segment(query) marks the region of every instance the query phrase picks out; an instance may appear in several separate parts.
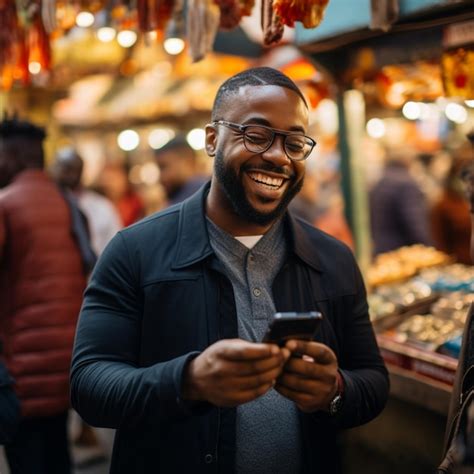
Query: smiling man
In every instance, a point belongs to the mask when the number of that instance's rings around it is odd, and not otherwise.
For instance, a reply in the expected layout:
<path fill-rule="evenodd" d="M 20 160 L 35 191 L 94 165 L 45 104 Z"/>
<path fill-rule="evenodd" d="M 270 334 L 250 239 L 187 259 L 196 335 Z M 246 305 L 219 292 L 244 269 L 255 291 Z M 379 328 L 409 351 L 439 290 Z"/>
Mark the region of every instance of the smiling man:
<path fill-rule="evenodd" d="M 338 431 L 370 421 L 383 409 L 388 393 L 387 373 L 379 353 L 369 318 L 363 281 L 351 251 L 345 245 L 288 214 L 287 206 L 300 189 L 304 178 L 304 164 L 316 142 L 307 136 L 308 110 L 303 94 L 289 78 L 272 68 L 254 68 L 228 79 L 217 92 L 210 124 L 206 128 L 206 152 L 215 159 L 212 180 L 189 199 L 124 230 L 114 238 L 98 262 L 86 294 L 77 331 L 71 378 L 73 404 L 85 420 L 93 425 L 118 428 L 111 473 L 295 473 L 340 473 L 336 442 Z M 275 311 L 320 311 L 324 317 L 313 341 L 289 340 L 284 347 L 261 342 Z"/>

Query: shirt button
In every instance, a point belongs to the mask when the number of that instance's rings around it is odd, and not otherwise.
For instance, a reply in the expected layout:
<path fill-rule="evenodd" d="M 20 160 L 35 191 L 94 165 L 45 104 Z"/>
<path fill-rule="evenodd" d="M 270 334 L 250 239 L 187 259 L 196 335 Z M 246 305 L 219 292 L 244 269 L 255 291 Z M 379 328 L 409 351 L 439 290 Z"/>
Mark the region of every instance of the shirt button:
<path fill-rule="evenodd" d="M 251 253 L 249 256 L 249 260 L 252 262 L 254 262 L 255 258 Z"/>
<path fill-rule="evenodd" d="M 204 459 L 206 464 L 209 464 L 213 462 L 213 456 L 210 454 L 206 454 Z"/>
<path fill-rule="evenodd" d="M 254 288 L 253 291 L 254 296 L 259 297 L 261 294 L 261 290 L 258 288 Z"/>

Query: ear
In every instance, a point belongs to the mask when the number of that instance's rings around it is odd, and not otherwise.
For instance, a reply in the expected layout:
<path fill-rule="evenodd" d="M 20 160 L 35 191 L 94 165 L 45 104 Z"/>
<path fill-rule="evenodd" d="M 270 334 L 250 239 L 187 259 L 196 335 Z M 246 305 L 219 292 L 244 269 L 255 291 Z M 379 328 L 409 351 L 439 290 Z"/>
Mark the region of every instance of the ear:
<path fill-rule="evenodd" d="M 212 125 L 208 124 L 205 129 L 206 136 L 205 139 L 205 146 L 206 152 L 210 157 L 214 157 L 216 152 L 217 142 L 217 132 L 216 128 Z"/>

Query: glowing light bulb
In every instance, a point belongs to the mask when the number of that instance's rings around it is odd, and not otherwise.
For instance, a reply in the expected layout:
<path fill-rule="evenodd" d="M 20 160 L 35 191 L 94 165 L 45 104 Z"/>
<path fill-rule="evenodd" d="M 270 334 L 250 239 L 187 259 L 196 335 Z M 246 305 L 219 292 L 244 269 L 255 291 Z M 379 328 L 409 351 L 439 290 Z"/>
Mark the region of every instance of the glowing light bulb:
<path fill-rule="evenodd" d="M 171 55 L 177 55 L 181 53 L 184 49 L 185 47 L 185 41 L 180 38 L 169 38 L 164 41 L 164 45 L 163 45 L 166 52 Z"/>
<path fill-rule="evenodd" d="M 205 145 L 205 131 L 206 130 L 197 128 L 192 130 L 187 134 L 186 139 L 189 145 L 195 150 L 199 150 L 204 149 Z"/>
<path fill-rule="evenodd" d="M 106 43 L 112 41 L 116 36 L 116 32 L 114 28 L 108 27 L 101 27 L 97 32 L 97 36 L 100 41 Z"/>
<path fill-rule="evenodd" d="M 148 138 L 148 142 L 151 148 L 156 150 L 161 148 L 172 139 L 175 135 L 174 131 L 170 129 L 158 129 L 158 128 L 151 131 Z"/>
<path fill-rule="evenodd" d="M 89 12 L 84 11 L 77 13 L 76 20 L 76 25 L 79 27 L 85 28 L 89 27 L 93 25 L 95 19 L 93 14 Z"/>
<path fill-rule="evenodd" d="M 33 61 L 29 63 L 28 68 L 30 73 L 34 75 L 36 75 L 40 73 L 41 71 L 41 65 L 39 62 Z"/>
<path fill-rule="evenodd" d="M 420 118 L 421 114 L 421 108 L 419 104 L 415 102 L 411 101 L 410 101 L 406 103 L 405 104 L 402 109 L 402 112 L 405 117 L 406 118 L 410 120 L 416 120 Z"/>
<path fill-rule="evenodd" d="M 123 131 L 118 135 L 117 140 L 118 145 L 122 150 L 127 151 L 131 151 L 137 148 L 140 142 L 140 139 L 138 134 L 136 131 L 128 129 Z"/>
<path fill-rule="evenodd" d="M 128 48 L 134 45 L 137 40 L 137 35 L 134 31 L 130 30 L 124 30 L 119 32 L 117 36 L 117 40 L 120 45 L 125 48 Z"/>
<path fill-rule="evenodd" d="M 445 113 L 446 117 L 450 120 L 458 124 L 462 124 L 466 122 L 468 117 L 467 111 L 462 105 L 455 103 L 451 103 L 446 106 Z"/>
<path fill-rule="evenodd" d="M 386 132 L 386 128 L 384 123 L 382 119 L 376 118 L 372 118 L 367 122 L 366 127 L 367 132 L 370 137 L 375 138 L 380 138 L 384 136 Z"/>

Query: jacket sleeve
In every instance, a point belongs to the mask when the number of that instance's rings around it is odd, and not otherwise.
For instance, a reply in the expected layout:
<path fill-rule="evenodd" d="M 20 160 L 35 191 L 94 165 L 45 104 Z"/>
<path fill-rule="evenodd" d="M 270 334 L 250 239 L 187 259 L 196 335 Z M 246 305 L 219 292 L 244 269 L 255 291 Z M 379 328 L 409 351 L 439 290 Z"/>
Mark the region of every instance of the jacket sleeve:
<path fill-rule="evenodd" d="M 85 295 L 76 333 L 71 370 L 71 400 L 73 406 L 85 421 L 94 426 L 117 428 L 124 425 L 132 425 L 152 419 L 176 419 L 192 415 L 193 411 L 180 398 L 182 379 L 186 365 L 198 353 L 190 353 L 174 359 L 147 367 L 139 367 L 142 308 L 142 303 L 138 272 L 132 263 L 122 233 L 118 233 L 105 250 L 95 268 Z"/>
<path fill-rule="evenodd" d="M 356 292 L 354 296 L 349 298 L 345 306 L 343 346 L 339 360 L 340 371 L 344 381 L 344 402 L 341 412 L 334 420 L 340 428 L 348 428 L 360 425 L 368 422 L 377 416 L 383 409 L 387 401 L 389 390 L 389 381 L 388 374 L 377 344 L 372 326 L 370 321 L 365 287 L 357 264 L 353 258 L 353 266 L 355 274 Z"/>

